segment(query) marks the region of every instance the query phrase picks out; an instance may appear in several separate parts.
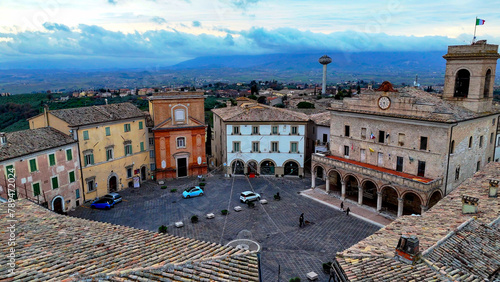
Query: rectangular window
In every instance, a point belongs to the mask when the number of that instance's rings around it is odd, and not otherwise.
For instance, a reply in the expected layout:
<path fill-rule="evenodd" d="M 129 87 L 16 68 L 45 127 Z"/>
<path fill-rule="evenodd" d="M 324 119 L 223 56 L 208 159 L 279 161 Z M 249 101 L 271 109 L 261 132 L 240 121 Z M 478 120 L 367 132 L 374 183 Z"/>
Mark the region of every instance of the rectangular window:
<path fill-rule="evenodd" d="M 401 133 L 399 133 L 398 136 L 398 145 L 400 146 L 404 146 L 405 142 L 405 134 Z"/>
<path fill-rule="evenodd" d="M 150 165 L 150 169 L 151 171 L 155 171 L 155 164 L 153 163 L 151 164 Z"/>
<path fill-rule="evenodd" d="M 154 150 L 150 150 L 150 158 L 153 159 L 155 158 L 155 154 Z"/>
<path fill-rule="evenodd" d="M 124 132 L 129 132 L 131 129 L 130 124 L 124 124 Z"/>
<path fill-rule="evenodd" d="M 385 131 L 379 131 L 379 135 L 378 142 L 381 143 L 385 143 Z"/>
<path fill-rule="evenodd" d="M 403 170 L 403 164 L 404 160 L 403 157 L 397 156 L 396 172 L 397 171 L 402 172 Z"/>
<path fill-rule="evenodd" d="M 366 150 L 364 149 L 360 149 L 360 161 L 362 162 L 366 162 Z"/>
<path fill-rule="evenodd" d="M 272 129 L 271 134 L 276 135 L 278 134 L 278 126 L 272 126 Z"/>
<path fill-rule="evenodd" d="M 491 161 L 491 157 L 488 157 L 488 163 L 492 162 Z"/>
<path fill-rule="evenodd" d="M 108 161 L 112 159 L 113 159 L 113 148 L 109 148 L 107 149 L 106 150 L 106 160 Z"/>
<path fill-rule="evenodd" d="M 126 144 L 124 148 L 125 148 L 125 153 L 126 157 L 128 155 L 132 155 L 132 145 L 130 144 Z"/>
<path fill-rule="evenodd" d="M 426 137 L 421 136 L 420 139 L 420 150 L 427 150 L 427 144 L 428 138 Z"/>
<path fill-rule="evenodd" d="M 36 159 L 31 159 L 30 161 L 29 159 L 30 172 L 34 172 L 38 170 L 37 168 L 37 164 Z"/>
<path fill-rule="evenodd" d="M 259 147 L 259 142 L 252 142 L 252 152 L 259 152 L 260 148 Z"/>
<path fill-rule="evenodd" d="M 55 154 L 49 154 L 49 166 L 53 166 L 57 164 L 56 163 Z"/>
<path fill-rule="evenodd" d="M 140 142 L 140 150 L 142 153 L 145 149 L 144 146 L 144 142 Z"/>
<path fill-rule="evenodd" d="M 139 121 L 139 130 L 142 130 L 143 128 L 143 122 L 141 121 Z"/>
<path fill-rule="evenodd" d="M 456 166 L 455 175 L 455 180 L 458 180 L 460 177 L 460 166 L 458 166 L 457 168 Z"/>
<path fill-rule="evenodd" d="M 110 131 L 110 127 L 106 127 L 105 130 L 106 136 L 110 136 L 111 135 Z"/>
<path fill-rule="evenodd" d="M 181 122 L 185 121 L 185 113 L 184 109 L 176 109 L 174 114 L 175 116 L 175 121 L 177 122 Z"/>
<path fill-rule="evenodd" d="M 278 142 L 271 142 L 271 152 L 278 152 L 279 150 L 279 146 Z"/>
<path fill-rule="evenodd" d="M 259 133 L 259 126 L 253 126 L 252 129 L 252 134 L 254 135 L 258 135 Z"/>
<path fill-rule="evenodd" d="M 149 138 L 149 145 L 152 146 L 154 145 L 154 138 Z"/>
<path fill-rule="evenodd" d="M 240 142 L 233 142 L 233 152 L 236 153 L 236 152 L 240 152 Z"/>
<path fill-rule="evenodd" d="M 290 145 L 290 152 L 293 153 L 297 153 L 298 151 L 298 143 L 296 142 L 291 142 Z"/>
<path fill-rule="evenodd" d="M 127 178 L 131 178 L 132 176 L 132 168 L 128 168 L 126 169 L 127 173 Z"/>
<path fill-rule="evenodd" d="M 345 157 L 349 157 L 349 146 L 344 146 L 344 155 Z"/>
<path fill-rule="evenodd" d="M 95 189 L 94 180 L 90 180 L 86 182 L 88 183 L 87 184 L 88 192 L 94 191 Z"/>
<path fill-rule="evenodd" d="M 85 140 L 89 140 L 89 134 L 87 130 L 86 130 L 84 131 L 83 132 L 83 139 Z"/>
<path fill-rule="evenodd" d="M 361 139 L 366 139 L 366 133 L 367 129 L 365 128 L 361 128 Z"/>
<path fill-rule="evenodd" d="M 482 148 L 483 144 L 483 136 L 480 136 L 479 143 L 479 147 Z"/>
<path fill-rule="evenodd" d="M 33 194 L 35 197 L 39 195 L 40 195 L 40 183 L 36 182 L 38 183 L 32 183 L 32 186 Z"/>
<path fill-rule="evenodd" d="M 425 175 L 425 170 L 426 162 L 424 161 L 418 161 L 418 170 L 417 175 L 421 177 L 424 177 Z"/>
<path fill-rule="evenodd" d="M 298 127 L 296 126 L 292 126 L 291 129 L 291 134 L 293 135 L 297 135 L 298 133 Z"/>
<path fill-rule="evenodd" d="M 58 179 L 57 175 L 56 177 L 52 177 L 51 180 L 52 185 L 52 189 L 56 189 L 59 188 Z"/>
<path fill-rule="evenodd" d="M 240 133 L 239 126 L 233 126 L 233 135 L 238 135 Z"/>
<path fill-rule="evenodd" d="M 472 146 L 473 141 L 473 137 L 471 135 L 469 138 L 469 143 L 468 147 L 471 148 Z"/>
<path fill-rule="evenodd" d="M 66 160 L 68 161 L 72 160 L 72 149 L 67 149 L 66 152 Z"/>
<path fill-rule="evenodd" d="M 493 144 L 494 136 L 494 135 L 492 132 L 490 135 L 490 144 Z"/>
<path fill-rule="evenodd" d="M 86 166 L 94 164 L 94 160 L 93 153 L 89 153 L 89 154 L 84 155 L 84 166 Z"/>
<path fill-rule="evenodd" d="M 72 183 L 76 181 L 75 173 L 74 171 L 70 171 L 69 174 L 69 182 Z"/>
<path fill-rule="evenodd" d="M 350 135 L 350 127 L 349 125 L 345 125 L 345 131 L 344 133 L 345 137 L 349 137 Z"/>
<path fill-rule="evenodd" d="M 178 137 L 177 140 L 177 148 L 185 148 L 186 146 L 185 138 L 183 137 Z"/>
<path fill-rule="evenodd" d="M 476 172 L 480 170 L 481 163 L 482 162 L 478 161 L 476 167 Z"/>
<path fill-rule="evenodd" d="M 80 198 L 80 190 L 78 189 L 75 190 L 76 195 L 75 198 L 78 199 Z"/>

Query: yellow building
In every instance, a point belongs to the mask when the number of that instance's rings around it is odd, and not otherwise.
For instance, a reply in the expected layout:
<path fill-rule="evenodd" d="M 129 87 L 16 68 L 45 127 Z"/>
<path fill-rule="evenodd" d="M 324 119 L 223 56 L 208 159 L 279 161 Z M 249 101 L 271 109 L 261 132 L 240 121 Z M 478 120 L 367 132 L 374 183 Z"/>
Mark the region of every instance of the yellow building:
<path fill-rule="evenodd" d="M 134 177 L 144 182 L 150 174 L 148 167 L 150 163 L 148 135 L 148 129 L 146 125 L 146 114 L 130 103 L 115 104 L 48 111 L 28 120 L 31 129 L 49 126 L 67 134 L 71 134 L 78 143 L 82 174 L 82 184 L 84 192 L 84 198 L 87 200 L 102 196 L 110 192 L 114 192 L 134 185 Z"/>

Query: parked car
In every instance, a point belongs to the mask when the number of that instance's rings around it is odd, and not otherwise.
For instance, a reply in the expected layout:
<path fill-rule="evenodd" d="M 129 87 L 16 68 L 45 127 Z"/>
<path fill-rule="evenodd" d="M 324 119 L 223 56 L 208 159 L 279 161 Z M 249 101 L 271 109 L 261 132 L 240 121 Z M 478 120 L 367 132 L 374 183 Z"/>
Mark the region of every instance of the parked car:
<path fill-rule="evenodd" d="M 101 198 L 92 202 L 91 207 L 91 208 L 104 209 L 109 209 L 113 207 L 114 203 L 114 201 L 108 198 Z"/>
<path fill-rule="evenodd" d="M 260 200 L 260 194 L 252 192 L 253 191 L 245 191 L 240 194 L 240 201 L 244 203 L 247 203 L 253 201 Z"/>
<path fill-rule="evenodd" d="M 104 198 L 113 200 L 113 205 L 118 203 L 121 202 L 122 202 L 122 196 L 115 192 L 111 193 L 110 193 L 106 195 L 101 198 L 102 199 Z"/>
<path fill-rule="evenodd" d="M 188 188 L 184 190 L 182 194 L 183 196 L 183 198 L 188 198 L 198 196 L 202 196 L 204 193 L 203 189 L 202 189 L 198 186 L 194 186 L 189 188 Z"/>

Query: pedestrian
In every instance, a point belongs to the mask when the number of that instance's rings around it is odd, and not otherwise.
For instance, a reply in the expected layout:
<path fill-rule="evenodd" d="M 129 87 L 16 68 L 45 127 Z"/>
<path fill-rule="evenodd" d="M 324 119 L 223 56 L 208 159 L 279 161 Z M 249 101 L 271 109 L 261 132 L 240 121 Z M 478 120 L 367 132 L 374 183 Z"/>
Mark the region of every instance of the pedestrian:
<path fill-rule="evenodd" d="M 344 209 L 344 205 L 343 200 L 340 205 L 341 210 L 343 211 Z"/>
<path fill-rule="evenodd" d="M 302 213 L 299 218 L 299 227 L 300 227 L 304 226 L 304 213 Z"/>
<path fill-rule="evenodd" d="M 351 208 L 347 207 L 346 214 L 348 217 L 350 210 L 350 209 Z"/>

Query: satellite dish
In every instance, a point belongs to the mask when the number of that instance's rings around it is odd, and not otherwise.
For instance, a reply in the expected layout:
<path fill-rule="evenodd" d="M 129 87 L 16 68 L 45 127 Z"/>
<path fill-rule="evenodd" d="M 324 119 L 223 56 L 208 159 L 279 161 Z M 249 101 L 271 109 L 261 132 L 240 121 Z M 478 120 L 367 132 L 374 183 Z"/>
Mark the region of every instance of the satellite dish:
<path fill-rule="evenodd" d="M 238 249 L 247 250 L 251 252 L 252 253 L 256 253 L 260 251 L 261 250 L 261 246 L 256 242 L 252 240 L 246 239 L 235 239 L 237 240 L 230 241 L 230 242 L 226 244 L 226 246 L 230 246 Z"/>

